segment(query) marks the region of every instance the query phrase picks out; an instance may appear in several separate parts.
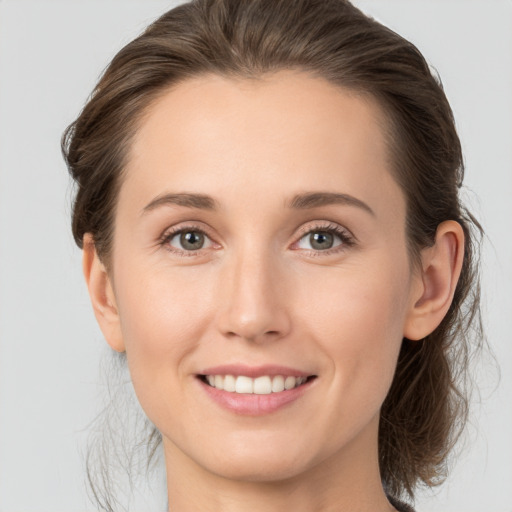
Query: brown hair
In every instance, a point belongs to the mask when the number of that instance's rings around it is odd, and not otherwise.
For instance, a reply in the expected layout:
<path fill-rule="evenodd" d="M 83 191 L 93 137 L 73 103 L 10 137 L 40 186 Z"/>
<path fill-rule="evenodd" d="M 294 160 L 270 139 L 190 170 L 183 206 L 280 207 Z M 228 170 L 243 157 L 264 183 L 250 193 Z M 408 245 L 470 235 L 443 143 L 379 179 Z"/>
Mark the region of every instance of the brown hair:
<path fill-rule="evenodd" d="M 467 371 L 471 345 L 470 330 L 476 332 L 477 345 L 481 336 L 478 269 L 475 254 L 482 228 L 460 203 L 459 192 L 463 177 L 463 159 L 452 113 L 440 82 L 416 47 L 394 32 L 364 14 L 345 0 L 193 0 L 164 14 L 114 57 L 77 120 L 67 128 L 62 140 L 63 153 L 77 187 L 72 224 L 75 241 L 81 248 L 84 233 L 92 233 L 100 256 L 108 266 L 114 223 L 116 200 L 131 139 L 145 110 L 154 99 L 173 84 L 206 73 L 250 79 L 282 69 L 302 69 L 347 89 L 374 97 L 385 113 L 394 174 L 406 197 L 408 243 L 412 260 L 416 261 L 420 250 L 433 244 L 438 224 L 449 219 L 460 222 L 465 234 L 465 255 L 462 271 L 449 312 L 436 330 L 424 339 L 414 342 L 404 338 L 392 387 L 382 407 L 379 437 L 380 467 L 384 488 L 396 497 L 407 493 L 412 497 L 417 484 L 436 485 L 445 476 L 447 456 L 463 428 L 467 414 Z"/>

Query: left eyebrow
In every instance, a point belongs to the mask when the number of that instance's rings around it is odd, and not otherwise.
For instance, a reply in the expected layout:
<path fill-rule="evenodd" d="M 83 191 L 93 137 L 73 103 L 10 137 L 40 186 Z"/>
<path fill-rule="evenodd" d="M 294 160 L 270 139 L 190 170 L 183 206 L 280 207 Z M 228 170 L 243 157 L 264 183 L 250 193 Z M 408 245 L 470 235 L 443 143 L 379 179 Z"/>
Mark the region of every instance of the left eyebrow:
<path fill-rule="evenodd" d="M 307 209 L 330 205 L 346 205 L 360 208 L 375 217 L 375 212 L 364 202 L 357 198 L 347 194 L 327 192 L 310 192 L 312 193 L 307 193 L 295 195 L 290 201 L 287 206 L 294 209 Z"/>
<path fill-rule="evenodd" d="M 218 204 L 212 197 L 204 194 L 180 193 L 169 193 L 158 196 L 142 209 L 141 215 L 147 213 L 161 206 L 169 206 L 174 205 L 197 209 L 214 210 L 218 210 Z"/>

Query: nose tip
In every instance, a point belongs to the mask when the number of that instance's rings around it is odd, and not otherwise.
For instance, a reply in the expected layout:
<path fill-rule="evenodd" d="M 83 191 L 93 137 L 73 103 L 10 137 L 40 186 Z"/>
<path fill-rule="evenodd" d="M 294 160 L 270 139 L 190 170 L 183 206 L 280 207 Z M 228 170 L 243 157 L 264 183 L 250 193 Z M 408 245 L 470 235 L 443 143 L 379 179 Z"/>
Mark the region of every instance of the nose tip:
<path fill-rule="evenodd" d="M 246 265 L 238 265 L 235 271 L 231 273 L 229 285 L 224 287 L 221 311 L 219 317 L 219 329 L 226 338 L 245 340 L 255 343 L 261 343 L 282 338 L 289 332 L 291 327 L 282 279 L 278 279 L 277 271 L 271 263 L 266 264 L 260 261 L 257 267 Z"/>
<path fill-rule="evenodd" d="M 267 323 L 261 318 L 237 318 L 239 319 L 234 321 L 232 316 L 230 324 L 230 328 L 224 330 L 224 334 L 227 338 L 236 339 L 243 339 L 255 343 L 261 343 L 267 341 L 279 339 L 283 335 L 286 330 L 284 326 L 278 327 L 275 320 L 269 318 Z M 273 324 L 274 329 L 267 329 L 264 323 Z"/>

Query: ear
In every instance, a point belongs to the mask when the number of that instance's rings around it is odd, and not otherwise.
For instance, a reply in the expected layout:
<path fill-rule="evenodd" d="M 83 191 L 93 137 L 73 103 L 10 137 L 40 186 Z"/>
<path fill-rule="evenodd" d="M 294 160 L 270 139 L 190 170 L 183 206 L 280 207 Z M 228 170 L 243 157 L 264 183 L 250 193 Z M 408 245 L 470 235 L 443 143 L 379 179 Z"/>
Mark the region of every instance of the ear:
<path fill-rule="evenodd" d="M 84 274 L 95 316 L 105 338 L 107 342 L 112 348 L 118 352 L 124 352 L 125 350 L 121 332 L 119 316 L 111 280 L 106 270 L 97 253 L 92 235 L 88 233 L 84 235 L 83 244 L 83 257 L 82 261 Z"/>
<path fill-rule="evenodd" d="M 451 304 L 461 270 L 464 256 L 464 233 L 460 224 L 451 220 L 441 223 L 438 227 L 434 246 L 424 249 L 421 255 L 422 267 L 415 279 L 416 283 L 411 300 L 411 304 L 404 328 L 404 337 L 413 340 L 419 340 L 433 332 L 439 325 L 445 316 Z"/>

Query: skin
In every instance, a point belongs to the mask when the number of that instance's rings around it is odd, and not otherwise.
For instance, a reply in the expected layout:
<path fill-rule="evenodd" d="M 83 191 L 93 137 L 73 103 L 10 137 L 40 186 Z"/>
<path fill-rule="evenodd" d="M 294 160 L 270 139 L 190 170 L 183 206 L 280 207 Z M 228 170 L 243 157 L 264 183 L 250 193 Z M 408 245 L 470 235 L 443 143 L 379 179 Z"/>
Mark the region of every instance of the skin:
<path fill-rule="evenodd" d="M 422 252 L 421 269 L 411 266 L 406 249 L 404 194 L 391 176 L 387 145 L 382 132 L 383 116 L 377 104 L 303 72 L 283 71 L 253 81 L 229 79 L 211 75 L 189 79 L 162 94 L 148 110 L 133 142 L 117 205 L 113 251 L 108 273 L 96 253 L 90 233 L 84 239 L 84 271 L 97 319 L 110 346 L 126 353 L 133 383 L 143 409 L 162 434 L 167 470 L 169 501 L 172 511 L 393 511 L 384 494 L 379 474 L 377 437 L 380 408 L 391 384 L 402 338 L 419 339 L 436 329 L 449 307 L 462 262 L 463 234 L 459 225 L 451 220 L 439 225 L 435 246 Z M 196 376 L 203 368 L 229 363 L 286 365 L 318 376 L 300 399 L 272 413 L 258 416 L 240 415 L 219 406 L 203 392 Z M 347 194 L 366 204 L 371 211 L 354 203 L 330 204 L 300 209 L 288 207 L 294 195 L 324 191 Z M 219 205 L 215 210 L 163 203 L 147 208 L 156 198 L 172 193 L 208 194 Z M 186 253 L 178 236 L 162 241 L 171 228 L 206 232 L 204 248 Z M 332 250 L 312 247 L 310 233 L 325 233 L 326 225 L 339 227 L 353 243 L 334 237 Z"/>

